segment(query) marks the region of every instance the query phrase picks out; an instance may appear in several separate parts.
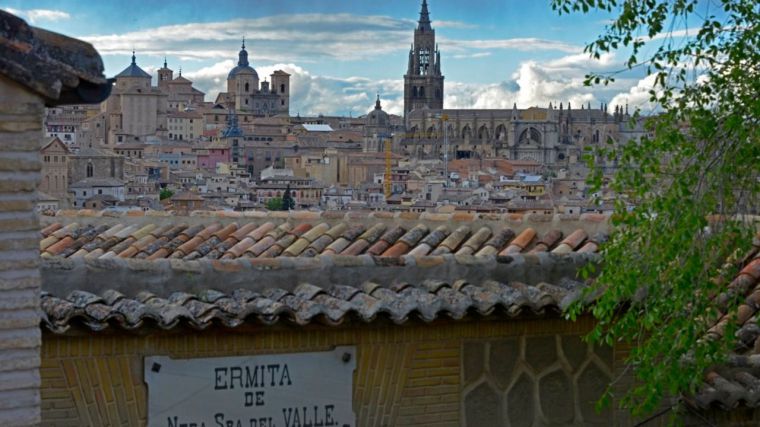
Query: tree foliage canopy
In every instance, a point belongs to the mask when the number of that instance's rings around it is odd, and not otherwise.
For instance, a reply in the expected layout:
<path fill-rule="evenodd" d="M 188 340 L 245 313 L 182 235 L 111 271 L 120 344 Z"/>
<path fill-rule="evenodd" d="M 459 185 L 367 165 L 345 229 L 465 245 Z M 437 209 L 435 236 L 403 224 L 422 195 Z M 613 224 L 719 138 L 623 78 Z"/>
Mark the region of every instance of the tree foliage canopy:
<path fill-rule="evenodd" d="M 273 197 L 267 201 L 265 205 L 268 210 L 274 211 L 278 211 L 283 209 L 283 202 L 282 198 L 278 197 Z"/>
<path fill-rule="evenodd" d="M 159 199 L 162 200 L 172 197 L 174 193 L 169 189 L 167 188 L 162 188 L 160 191 L 159 195 Z"/>
<path fill-rule="evenodd" d="M 722 313 L 735 314 L 740 295 L 732 295 L 725 286 L 737 271 L 731 264 L 749 249 L 758 224 L 748 214 L 757 214 L 760 182 L 760 5 L 756 0 L 698 1 L 694 0 L 552 0 L 553 8 L 562 13 L 602 11 L 615 15 L 602 34 L 585 48 L 595 59 L 608 52 L 620 52 L 628 56 L 620 72 L 587 74 L 586 85 L 609 84 L 620 73 L 642 70 L 654 80 L 649 102 L 656 107 L 657 115 L 645 118 L 636 113 L 631 122 L 647 125 L 650 136 L 619 147 L 609 146 L 595 149 L 588 156 L 592 165 L 600 159 L 617 160 L 618 167 L 608 186 L 618 195 L 612 221 L 616 231 L 602 248 L 603 261 L 588 292 L 595 296 L 590 307 L 577 302 L 569 311 L 570 318 L 590 310 L 599 322 L 588 338 L 609 344 L 623 342 L 632 346 L 628 361 L 639 381 L 626 396 L 615 396 L 637 416 L 652 412 L 666 397 L 692 392 L 702 384 L 705 369 L 722 361 L 734 344 L 734 330 L 728 329 L 721 340 L 706 339 L 706 332 Z M 589 178 L 594 192 L 602 188 L 603 170 L 596 166 Z"/>

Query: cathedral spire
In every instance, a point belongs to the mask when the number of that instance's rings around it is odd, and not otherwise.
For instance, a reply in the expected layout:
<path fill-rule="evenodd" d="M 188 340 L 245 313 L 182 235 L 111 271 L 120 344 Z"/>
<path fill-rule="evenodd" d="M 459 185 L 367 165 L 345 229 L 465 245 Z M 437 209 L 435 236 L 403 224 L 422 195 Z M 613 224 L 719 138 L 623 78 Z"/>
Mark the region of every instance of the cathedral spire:
<path fill-rule="evenodd" d="M 432 31 L 431 22 L 429 17 L 429 13 L 427 4 L 427 0 L 423 0 L 420 13 L 420 18 L 418 22 L 418 30 L 425 31 Z"/>

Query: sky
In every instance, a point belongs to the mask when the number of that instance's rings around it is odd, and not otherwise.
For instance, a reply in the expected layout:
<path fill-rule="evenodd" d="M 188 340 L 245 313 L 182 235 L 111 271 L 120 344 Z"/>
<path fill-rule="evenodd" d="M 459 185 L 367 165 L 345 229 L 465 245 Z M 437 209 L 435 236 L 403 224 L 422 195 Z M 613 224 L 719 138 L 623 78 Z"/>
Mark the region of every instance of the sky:
<path fill-rule="evenodd" d="M 132 0 L 100 1 L 70 0 L 0 0 L 0 7 L 27 20 L 30 24 L 88 41 L 96 47 L 103 58 L 106 76 L 112 77 L 128 65 L 134 48 L 139 66 L 154 76 L 166 57 L 169 68 L 193 81 L 211 102 L 226 85 L 227 72 L 236 65 L 241 41 L 244 36 L 250 61 L 262 80 L 278 68 L 291 74 L 291 115 L 362 115 L 373 108 L 375 97 L 379 92 L 385 110 L 400 115 L 403 107 L 403 76 L 422 0 L 249 0 L 179 1 Z M 515 102 L 519 108 L 571 102 L 574 108 L 589 104 L 598 109 L 601 103 L 646 107 L 651 79 L 636 71 L 621 74 L 615 83 L 607 87 L 584 87 L 584 75 L 590 71 L 614 71 L 624 69 L 625 54 L 608 54 L 594 61 L 582 49 L 603 31 L 611 16 L 600 13 L 561 15 L 551 9 L 549 0 L 428 0 L 429 9 L 441 53 L 442 72 L 445 76 L 444 108 L 511 108 Z"/>

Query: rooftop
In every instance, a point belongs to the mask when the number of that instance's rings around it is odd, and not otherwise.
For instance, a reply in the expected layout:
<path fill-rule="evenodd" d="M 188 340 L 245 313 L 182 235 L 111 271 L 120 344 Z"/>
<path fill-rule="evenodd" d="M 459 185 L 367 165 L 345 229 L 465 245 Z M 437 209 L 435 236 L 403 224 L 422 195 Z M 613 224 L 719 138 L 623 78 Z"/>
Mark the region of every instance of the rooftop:
<path fill-rule="evenodd" d="M 115 76 L 117 78 L 126 77 L 151 78 L 151 75 L 146 72 L 139 67 L 136 63 L 136 57 L 133 50 L 132 60 L 131 64 L 127 67 L 121 72 Z"/>
<path fill-rule="evenodd" d="M 371 256 L 395 258 L 403 255 L 434 256 L 450 254 L 480 257 L 526 253 L 550 252 L 560 254 L 571 252 L 594 253 L 605 238 L 606 226 L 601 215 L 592 215 L 569 217 L 565 220 L 549 216 L 518 216 L 458 213 L 445 214 L 373 212 L 260 212 L 196 211 L 185 217 L 179 217 L 173 212 L 165 212 L 166 216 L 112 217 L 110 212 L 98 212 L 98 217 L 76 216 L 68 217 L 66 211 L 59 211 L 60 216 L 44 218 L 49 225 L 43 229 L 40 248 L 42 257 L 131 258 L 154 260 L 165 258 L 186 260 L 288 257 L 310 258 L 322 255 Z M 95 211 L 79 211 L 85 214 Z"/>

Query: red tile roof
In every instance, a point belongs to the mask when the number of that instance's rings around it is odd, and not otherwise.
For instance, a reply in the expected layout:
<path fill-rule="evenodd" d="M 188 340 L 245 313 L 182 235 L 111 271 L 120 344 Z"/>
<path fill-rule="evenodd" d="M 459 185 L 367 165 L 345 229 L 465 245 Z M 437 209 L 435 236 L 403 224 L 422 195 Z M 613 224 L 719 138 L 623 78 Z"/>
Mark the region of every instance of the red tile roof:
<path fill-rule="evenodd" d="M 427 254 L 438 255 L 449 253 L 474 256 L 503 255 L 524 252 L 543 252 L 566 253 L 576 251 L 595 252 L 604 234 L 591 235 L 579 228 L 566 236 L 558 229 L 552 229 L 540 235 L 530 226 L 517 231 L 512 225 L 496 221 L 481 224 L 472 220 L 477 217 L 469 214 L 465 217 L 456 212 L 449 217 L 455 222 L 442 224 L 400 214 L 399 218 L 414 221 L 404 224 L 382 220 L 366 223 L 356 223 L 351 221 L 309 222 L 275 220 L 274 215 L 258 220 L 244 220 L 228 223 L 211 220 L 191 226 L 180 220 L 168 226 L 142 222 L 130 224 L 126 221 L 113 226 L 71 223 L 65 226 L 58 222 L 43 228 L 40 249 L 42 257 L 132 258 L 149 259 L 171 258 L 191 260 L 200 258 L 221 259 L 282 256 L 291 257 L 312 257 L 324 254 L 355 255 L 367 254 L 385 257 L 396 257 L 407 254 L 422 256 Z"/>

